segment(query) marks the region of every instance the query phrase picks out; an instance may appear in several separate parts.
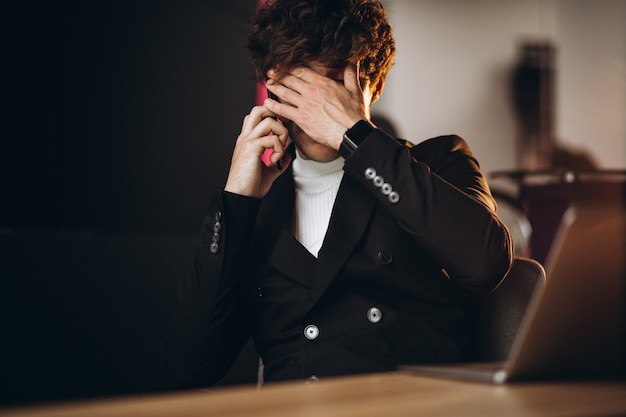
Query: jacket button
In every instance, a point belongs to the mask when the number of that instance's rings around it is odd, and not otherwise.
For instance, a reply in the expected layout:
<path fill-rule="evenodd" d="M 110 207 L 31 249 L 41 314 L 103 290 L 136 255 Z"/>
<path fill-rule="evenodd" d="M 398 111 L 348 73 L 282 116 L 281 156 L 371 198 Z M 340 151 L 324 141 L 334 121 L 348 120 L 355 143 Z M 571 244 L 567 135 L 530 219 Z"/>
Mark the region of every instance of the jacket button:
<path fill-rule="evenodd" d="M 377 255 L 378 260 L 381 265 L 389 265 L 392 261 L 393 260 L 392 255 L 388 252 L 384 251 L 380 251 Z"/>
<path fill-rule="evenodd" d="M 308 385 L 319 383 L 319 379 L 316 375 L 312 375 L 306 380 L 305 384 Z"/>
<path fill-rule="evenodd" d="M 372 323 L 378 323 L 382 318 L 382 314 L 381 310 L 376 307 L 372 307 L 367 311 L 367 316 L 368 320 Z"/>
<path fill-rule="evenodd" d="M 219 233 L 221 230 L 222 225 L 219 221 L 215 221 L 213 224 L 213 230 L 215 233 Z"/>
<path fill-rule="evenodd" d="M 304 335 L 307 339 L 312 340 L 316 339 L 319 335 L 319 329 L 317 326 L 313 325 L 308 325 L 304 330 Z"/>
<path fill-rule="evenodd" d="M 215 214 L 215 220 L 219 222 L 221 220 L 222 216 L 222 212 L 218 210 Z"/>

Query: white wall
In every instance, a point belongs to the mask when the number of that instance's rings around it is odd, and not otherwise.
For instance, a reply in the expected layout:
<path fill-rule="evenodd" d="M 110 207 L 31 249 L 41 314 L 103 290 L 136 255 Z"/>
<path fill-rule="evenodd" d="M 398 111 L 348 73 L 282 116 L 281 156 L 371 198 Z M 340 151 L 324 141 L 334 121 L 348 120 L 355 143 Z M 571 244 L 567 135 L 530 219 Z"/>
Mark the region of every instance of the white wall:
<path fill-rule="evenodd" d="M 479 0 L 385 0 L 397 43 L 396 64 L 390 73 L 383 97 L 374 107 L 375 111 L 387 115 L 398 129 L 400 136 L 416 142 L 441 134 L 455 133 L 467 139 L 485 171 L 517 168 L 515 142 L 516 130 L 509 85 L 512 68 L 517 58 L 517 47 L 521 41 L 530 39 L 551 40 L 557 44 L 557 135 L 564 143 L 587 148 L 593 145 L 593 156 L 603 167 L 626 168 L 626 94 L 625 83 L 626 43 L 625 0 L 619 0 Z"/>
<path fill-rule="evenodd" d="M 557 134 L 566 142 L 575 147 L 590 148 L 602 166 L 610 168 L 626 168 L 626 1 L 622 0 L 562 0 L 557 3 L 557 15 L 559 16 L 560 74 L 557 97 L 560 111 L 557 123 Z"/>

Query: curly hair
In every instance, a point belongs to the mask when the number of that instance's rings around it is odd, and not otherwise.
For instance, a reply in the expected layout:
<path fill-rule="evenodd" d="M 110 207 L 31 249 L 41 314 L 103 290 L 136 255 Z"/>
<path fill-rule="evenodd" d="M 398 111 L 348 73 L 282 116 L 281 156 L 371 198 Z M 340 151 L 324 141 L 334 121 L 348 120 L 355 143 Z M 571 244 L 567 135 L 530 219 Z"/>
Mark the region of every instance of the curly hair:
<path fill-rule="evenodd" d="M 250 57 L 253 76 L 257 82 L 265 81 L 268 69 L 276 68 L 284 72 L 298 65 L 303 65 L 315 61 L 333 68 L 340 68 L 352 63 L 360 63 L 360 83 L 368 80 L 373 84 L 384 80 L 393 63 L 395 52 L 395 43 L 385 10 L 378 0 L 267 0 L 266 3 L 250 21 L 247 42 L 247 47 Z"/>

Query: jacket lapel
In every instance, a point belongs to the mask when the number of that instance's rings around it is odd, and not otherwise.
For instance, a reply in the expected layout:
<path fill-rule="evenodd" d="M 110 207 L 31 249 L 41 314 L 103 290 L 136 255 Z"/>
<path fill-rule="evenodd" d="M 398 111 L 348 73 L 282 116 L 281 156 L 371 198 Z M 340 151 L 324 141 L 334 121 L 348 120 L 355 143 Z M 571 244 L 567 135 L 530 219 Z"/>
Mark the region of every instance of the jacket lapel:
<path fill-rule="evenodd" d="M 295 188 L 291 169 L 276 180 L 261 207 L 257 220 L 258 230 L 262 246 L 257 253 L 281 271 L 290 275 L 297 269 L 300 273 L 305 265 L 314 266 L 314 275 L 303 280 L 304 286 L 312 278 L 310 293 L 305 310 L 306 314 L 332 282 L 353 252 L 366 230 L 377 201 L 366 189 L 348 176 L 344 175 L 333 209 L 325 239 L 316 263 L 305 262 L 301 257 L 293 257 L 299 259 L 298 268 L 293 267 L 293 259 L 286 255 L 290 252 L 284 250 L 284 243 L 296 244 L 295 238 L 285 236 L 289 231 L 292 220 L 295 200 Z M 283 249 L 277 251 L 276 245 Z M 311 254 L 312 262 L 316 261 Z"/>
<path fill-rule="evenodd" d="M 349 258 L 365 232 L 370 218 L 376 205 L 376 199 L 361 186 L 345 174 L 333 208 L 329 225 L 323 245 L 318 255 L 318 260 L 306 312 L 310 309 L 324 292 Z"/>

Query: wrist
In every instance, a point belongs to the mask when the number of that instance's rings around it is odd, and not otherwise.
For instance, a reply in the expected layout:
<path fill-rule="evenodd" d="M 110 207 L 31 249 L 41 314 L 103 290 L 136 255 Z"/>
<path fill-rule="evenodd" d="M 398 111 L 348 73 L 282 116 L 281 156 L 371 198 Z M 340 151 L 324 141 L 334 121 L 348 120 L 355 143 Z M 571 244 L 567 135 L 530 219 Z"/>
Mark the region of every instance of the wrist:
<path fill-rule="evenodd" d="M 347 158 L 351 155 L 372 131 L 376 129 L 375 126 L 365 119 L 361 119 L 351 127 L 345 131 L 339 150 L 342 157 Z"/>

